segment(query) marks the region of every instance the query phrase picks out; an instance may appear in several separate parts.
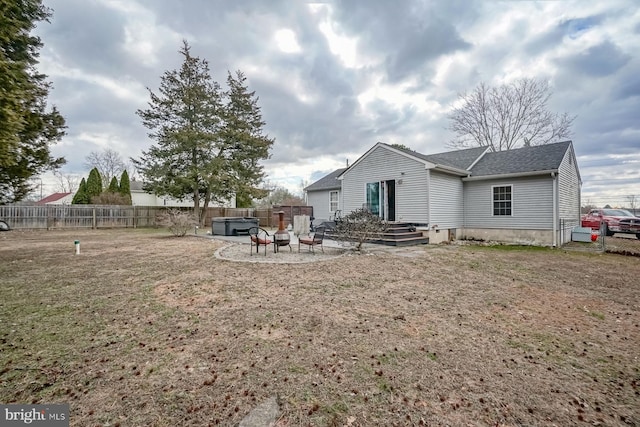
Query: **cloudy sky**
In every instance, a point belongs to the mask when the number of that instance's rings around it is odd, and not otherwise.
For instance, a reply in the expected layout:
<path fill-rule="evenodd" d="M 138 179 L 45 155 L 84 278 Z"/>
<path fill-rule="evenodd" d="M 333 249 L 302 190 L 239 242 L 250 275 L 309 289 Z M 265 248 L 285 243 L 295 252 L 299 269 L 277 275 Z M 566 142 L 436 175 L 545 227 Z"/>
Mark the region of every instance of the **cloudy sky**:
<path fill-rule="evenodd" d="M 447 116 L 459 94 L 481 83 L 500 84 L 524 77 L 546 78 L 553 89 L 550 110 L 575 115 L 573 139 L 583 180 L 583 203 L 625 205 L 628 195 L 640 195 L 640 9 L 636 0 L 574 1 L 369 0 L 341 2 L 194 0 L 43 0 L 55 12 L 50 23 L 40 23 L 36 31 L 44 43 L 39 67 L 54 85 L 49 98 L 67 119 L 68 135 L 52 151 L 68 160 L 63 173 L 87 174 L 86 155 L 111 147 L 125 159 L 138 156 L 152 144 L 135 111 L 146 107 L 149 96 L 147 88 L 157 91 L 162 73 L 180 67 L 182 39 L 190 42 L 193 54 L 209 61 L 213 78 L 224 85 L 227 71 L 242 70 L 247 76 L 250 89 L 258 95 L 268 134 L 276 139 L 270 160 L 264 162 L 269 180 L 293 191 L 356 159 L 377 142 L 400 143 L 424 154 L 443 152 L 454 135 L 448 130 Z M 45 193 L 53 191 L 55 186 L 46 178 Z"/>

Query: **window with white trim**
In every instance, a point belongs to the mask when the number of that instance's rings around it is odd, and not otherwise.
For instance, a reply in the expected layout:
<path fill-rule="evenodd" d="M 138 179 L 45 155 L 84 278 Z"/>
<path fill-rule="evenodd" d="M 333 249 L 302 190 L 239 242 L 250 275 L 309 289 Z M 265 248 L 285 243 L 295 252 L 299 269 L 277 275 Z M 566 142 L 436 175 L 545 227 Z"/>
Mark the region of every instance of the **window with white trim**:
<path fill-rule="evenodd" d="M 493 216 L 512 216 L 512 185 L 507 185 L 505 186 L 492 186 Z"/>
<path fill-rule="evenodd" d="M 331 191 L 330 194 L 330 212 L 332 212 L 332 213 L 337 211 L 339 207 L 338 204 L 338 191 Z"/>

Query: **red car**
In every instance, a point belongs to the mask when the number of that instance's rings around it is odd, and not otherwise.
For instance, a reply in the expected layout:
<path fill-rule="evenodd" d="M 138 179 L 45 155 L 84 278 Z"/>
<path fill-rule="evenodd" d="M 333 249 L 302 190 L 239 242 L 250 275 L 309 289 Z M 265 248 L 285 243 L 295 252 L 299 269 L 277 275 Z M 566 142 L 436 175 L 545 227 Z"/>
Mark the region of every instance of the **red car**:
<path fill-rule="evenodd" d="M 581 223 L 582 227 L 589 227 L 593 229 L 600 229 L 601 221 L 606 223 L 605 231 L 607 236 L 611 236 L 616 233 L 620 233 L 635 234 L 638 239 L 640 239 L 640 218 L 636 217 L 628 211 L 621 209 L 594 209 L 582 217 Z"/>

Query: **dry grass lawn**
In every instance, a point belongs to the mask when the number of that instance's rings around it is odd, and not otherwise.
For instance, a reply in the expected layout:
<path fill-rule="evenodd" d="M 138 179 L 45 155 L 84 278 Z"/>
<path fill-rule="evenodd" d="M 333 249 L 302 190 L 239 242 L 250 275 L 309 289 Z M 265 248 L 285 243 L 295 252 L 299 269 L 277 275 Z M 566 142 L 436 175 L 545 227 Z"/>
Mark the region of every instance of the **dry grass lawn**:
<path fill-rule="evenodd" d="M 178 426 L 235 425 L 259 403 L 275 395 L 282 411 L 277 426 L 406 426 L 410 425 L 497 426 L 640 425 L 640 258 L 607 254 L 603 255 L 536 248 L 431 246 L 347 256 L 308 264 L 249 264 L 216 259 L 213 252 L 224 243 L 201 237 L 174 238 L 162 230 L 0 232 L 0 403 L 70 403 L 72 426 Z M 81 255 L 74 255 L 74 239 L 81 240 Z"/>

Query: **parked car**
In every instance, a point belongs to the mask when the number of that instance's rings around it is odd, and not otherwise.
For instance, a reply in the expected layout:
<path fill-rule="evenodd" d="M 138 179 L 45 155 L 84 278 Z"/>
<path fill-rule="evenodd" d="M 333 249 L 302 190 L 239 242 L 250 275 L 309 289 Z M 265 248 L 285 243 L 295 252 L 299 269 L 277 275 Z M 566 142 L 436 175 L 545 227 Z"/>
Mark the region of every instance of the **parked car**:
<path fill-rule="evenodd" d="M 10 229 L 8 223 L 2 220 L 0 220 L 0 231 L 9 231 Z"/>
<path fill-rule="evenodd" d="M 640 239 L 640 218 L 635 216 L 628 211 L 621 209 L 592 209 L 590 212 L 582 217 L 581 222 L 582 227 L 589 227 L 593 229 L 600 229 L 601 222 L 606 223 L 605 232 L 607 236 L 611 236 L 616 233 L 620 233 L 635 234 L 638 239 Z"/>

